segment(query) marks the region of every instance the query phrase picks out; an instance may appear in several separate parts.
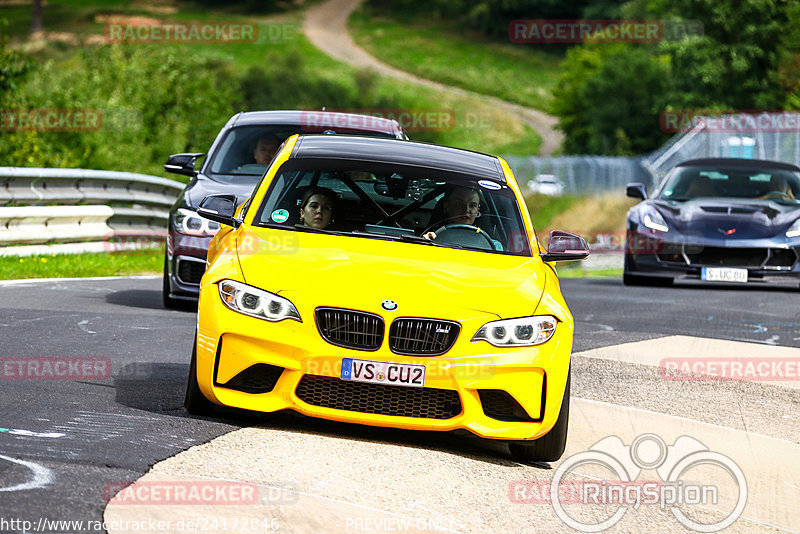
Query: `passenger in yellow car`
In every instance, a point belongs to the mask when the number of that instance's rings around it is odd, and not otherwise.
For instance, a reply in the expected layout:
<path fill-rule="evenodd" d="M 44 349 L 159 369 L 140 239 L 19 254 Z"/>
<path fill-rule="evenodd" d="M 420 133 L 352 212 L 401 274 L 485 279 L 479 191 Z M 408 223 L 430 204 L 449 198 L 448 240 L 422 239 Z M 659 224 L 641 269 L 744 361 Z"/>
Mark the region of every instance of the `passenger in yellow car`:
<path fill-rule="evenodd" d="M 333 210 L 335 202 L 336 196 L 334 192 L 327 188 L 318 187 L 310 189 L 304 194 L 300 207 L 300 224 L 320 229 L 326 229 L 332 220 Z"/>

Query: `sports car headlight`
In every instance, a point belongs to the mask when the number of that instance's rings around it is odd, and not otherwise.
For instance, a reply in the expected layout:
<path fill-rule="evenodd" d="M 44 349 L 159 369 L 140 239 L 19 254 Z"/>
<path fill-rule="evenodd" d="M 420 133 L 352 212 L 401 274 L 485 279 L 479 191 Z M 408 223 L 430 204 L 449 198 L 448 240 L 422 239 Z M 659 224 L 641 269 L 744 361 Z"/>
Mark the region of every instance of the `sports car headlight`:
<path fill-rule="evenodd" d="M 786 234 L 786 238 L 787 237 L 791 238 L 800 236 L 800 219 L 799 219 L 793 223 L 791 227 L 787 230 Z"/>
<path fill-rule="evenodd" d="M 221 301 L 230 309 L 240 313 L 269 321 L 276 322 L 288 319 L 292 319 L 302 322 L 299 313 L 292 302 L 282 297 L 248 285 L 230 280 L 224 280 L 218 284 Z"/>
<path fill-rule="evenodd" d="M 668 232 L 669 229 L 662 215 L 652 206 L 647 206 L 643 211 L 641 215 L 642 223 L 648 228 L 662 232 Z"/>
<path fill-rule="evenodd" d="M 218 232 L 220 227 L 218 223 L 201 217 L 195 212 L 191 210 L 179 207 L 173 215 L 173 223 L 176 230 L 181 233 L 191 235 L 212 236 Z"/>
<path fill-rule="evenodd" d="M 557 321 L 553 316 L 534 316 L 513 319 L 494 321 L 487 323 L 481 327 L 472 339 L 472 341 L 484 340 L 495 346 L 501 347 L 516 346 L 531 346 L 541 344 L 549 340 L 555 332 Z"/>

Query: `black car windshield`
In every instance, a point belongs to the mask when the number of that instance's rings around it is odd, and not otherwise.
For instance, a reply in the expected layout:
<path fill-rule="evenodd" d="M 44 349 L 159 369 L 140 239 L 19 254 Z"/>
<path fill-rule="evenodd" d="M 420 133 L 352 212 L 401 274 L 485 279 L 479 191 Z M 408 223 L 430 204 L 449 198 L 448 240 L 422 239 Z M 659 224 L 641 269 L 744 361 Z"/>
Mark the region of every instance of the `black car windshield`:
<path fill-rule="evenodd" d="M 289 137 L 296 134 L 309 133 L 300 125 L 260 125 L 234 127 L 227 131 L 224 137 L 211 155 L 206 169 L 207 173 L 222 181 L 236 181 L 240 180 L 251 181 L 263 175 L 281 144 Z M 385 133 L 377 132 L 359 132 L 359 135 L 382 137 L 394 137 L 389 133 Z M 335 135 L 348 135 L 339 132 Z"/>
<path fill-rule="evenodd" d="M 298 231 L 315 232 L 484 251 L 500 254 L 531 256 L 531 250 L 516 197 L 505 182 L 482 179 L 425 168 L 358 162 L 294 160 L 287 161 L 279 170 L 255 216 L 254 225 Z"/>
<path fill-rule="evenodd" d="M 783 169 L 706 167 L 678 167 L 667 180 L 658 198 L 666 200 L 685 201 L 700 198 L 725 198 L 771 200 L 781 203 L 800 204 L 800 176 L 795 172 Z"/>
<path fill-rule="evenodd" d="M 271 125 L 237 127 L 229 129 L 212 154 L 206 168 L 207 173 L 229 181 L 236 181 L 238 177 L 250 177 L 246 180 L 253 180 L 254 176 L 261 177 L 280 145 L 290 136 L 301 132 L 301 126 Z"/>

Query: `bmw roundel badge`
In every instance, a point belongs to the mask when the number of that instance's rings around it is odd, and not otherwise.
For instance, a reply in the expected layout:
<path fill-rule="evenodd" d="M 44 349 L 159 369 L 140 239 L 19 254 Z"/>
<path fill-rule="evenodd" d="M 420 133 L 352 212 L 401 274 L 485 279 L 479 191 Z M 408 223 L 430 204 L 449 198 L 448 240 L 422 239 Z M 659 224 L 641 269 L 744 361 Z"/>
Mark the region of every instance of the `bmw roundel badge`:
<path fill-rule="evenodd" d="M 382 301 L 381 306 L 384 310 L 391 311 L 396 310 L 398 306 L 397 303 L 391 300 L 386 300 Z"/>

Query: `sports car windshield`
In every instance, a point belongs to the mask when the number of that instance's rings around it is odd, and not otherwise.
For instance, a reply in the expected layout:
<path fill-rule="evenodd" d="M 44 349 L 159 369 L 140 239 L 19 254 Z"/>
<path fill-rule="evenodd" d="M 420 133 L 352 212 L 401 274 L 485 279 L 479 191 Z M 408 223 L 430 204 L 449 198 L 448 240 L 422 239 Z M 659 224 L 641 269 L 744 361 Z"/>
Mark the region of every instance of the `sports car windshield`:
<path fill-rule="evenodd" d="M 323 233 L 484 251 L 493 253 L 531 256 L 531 250 L 516 198 L 506 183 L 416 167 L 405 167 L 357 162 L 311 162 L 300 160 L 291 160 L 281 167 L 255 216 L 254 223 L 260 226 L 298 231 Z"/>
<path fill-rule="evenodd" d="M 206 171 L 216 179 L 226 181 L 253 181 L 263 175 L 280 145 L 291 135 L 307 133 L 308 128 L 300 125 L 261 125 L 257 126 L 241 126 L 230 129 L 212 154 Z M 375 132 L 359 132 L 359 135 L 392 138 L 391 133 Z M 347 132 L 337 132 L 336 135 L 347 135 Z"/>
<path fill-rule="evenodd" d="M 800 176 L 795 172 L 779 169 L 761 169 L 702 167 L 686 167 L 677 169 L 667 181 L 659 196 L 662 200 L 685 201 L 700 198 L 723 198 L 771 200 L 781 203 L 800 204 Z"/>

